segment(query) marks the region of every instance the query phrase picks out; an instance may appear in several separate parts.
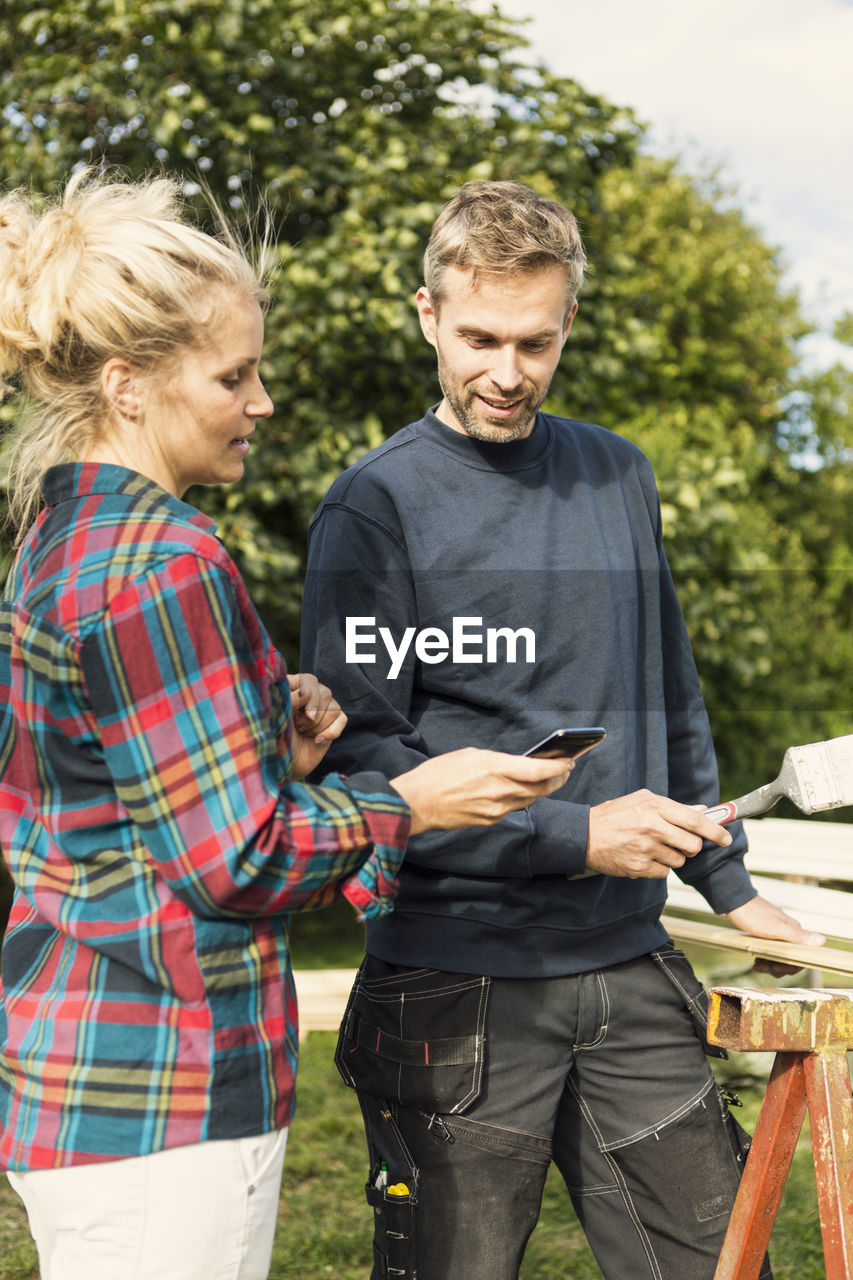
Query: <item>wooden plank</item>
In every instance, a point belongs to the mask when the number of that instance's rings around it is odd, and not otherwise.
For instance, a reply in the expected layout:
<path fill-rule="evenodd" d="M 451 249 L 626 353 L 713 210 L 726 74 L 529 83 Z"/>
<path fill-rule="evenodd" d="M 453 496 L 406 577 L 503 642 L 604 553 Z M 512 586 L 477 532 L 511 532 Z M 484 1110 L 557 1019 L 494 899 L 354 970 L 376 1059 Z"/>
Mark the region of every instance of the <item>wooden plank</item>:
<path fill-rule="evenodd" d="M 310 1030 L 337 1030 L 342 1019 L 356 973 L 356 969 L 330 969 L 326 970 L 294 970 L 299 1014 L 299 1037 L 301 1041 Z"/>
<path fill-rule="evenodd" d="M 815 1052 L 803 1056 L 818 1198 L 818 1204 L 827 1280 L 853 1280 L 853 1100 L 847 1054 L 837 1047 L 835 1051 Z"/>
<path fill-rule="evenodd" d="M 754 956 L 796 965 L 801 968 L 819 969 L 826 972 L 853 975 L 853 952 L 831 947 L 812 947 L 752 937 L 732 927 L 692 920 L 682 919 L 667 912 L 662 916 L 662 925 L 674 939 L 722 949 L 740 951 Z"/>
<path fill-rule="evenodd" d="M 804 928 L 823 933 L 829 938 L 853 940 L 853 893 L 753 875 L 752 879 L 757 891 L 770 902 L 793 915 Z M 721 922 L 697 890 L 671 875 L 668 879 L 668 911 L 689 912 L 708 918 L 711 923 Z"/>

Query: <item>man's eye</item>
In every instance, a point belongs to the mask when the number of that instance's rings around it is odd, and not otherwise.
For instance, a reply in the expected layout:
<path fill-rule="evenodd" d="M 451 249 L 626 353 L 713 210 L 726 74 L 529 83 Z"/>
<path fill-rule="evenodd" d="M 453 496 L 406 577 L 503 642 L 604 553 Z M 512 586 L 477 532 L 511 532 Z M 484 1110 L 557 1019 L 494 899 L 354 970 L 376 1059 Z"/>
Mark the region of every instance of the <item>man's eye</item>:
<path fill-rule="evenodd" d="M 231 390 L 236 389 L 239 385 L 239 378 L 222 378 L 221 381 L 223 386 Z"/>

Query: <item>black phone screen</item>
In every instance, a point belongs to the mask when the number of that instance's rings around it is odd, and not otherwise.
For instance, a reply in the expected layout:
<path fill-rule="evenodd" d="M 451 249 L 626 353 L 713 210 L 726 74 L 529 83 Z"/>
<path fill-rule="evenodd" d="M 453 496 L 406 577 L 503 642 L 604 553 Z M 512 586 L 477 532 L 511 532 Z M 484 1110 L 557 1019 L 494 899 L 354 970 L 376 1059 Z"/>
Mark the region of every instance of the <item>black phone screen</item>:
<path fill-rule="evenodd" d="M 603 740 L 607 733 L 600 725 L 595 727 L 565 728 L 556 730 L 523 754 L 543 758 L 565 757 L 574 759 L 580 756 Z"/>

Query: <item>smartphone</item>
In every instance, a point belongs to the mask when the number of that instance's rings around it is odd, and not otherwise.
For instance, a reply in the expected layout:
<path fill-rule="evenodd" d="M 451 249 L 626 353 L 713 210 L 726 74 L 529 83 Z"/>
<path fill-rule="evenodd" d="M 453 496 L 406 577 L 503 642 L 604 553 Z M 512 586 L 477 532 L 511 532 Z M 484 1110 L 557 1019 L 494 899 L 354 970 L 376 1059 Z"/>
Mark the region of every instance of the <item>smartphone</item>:
<path fill-rule="evenodd" d="M 524 753 L 525 755 L 546 758 L 565 757 L 576 759 L 603 740 L 606 735 L 605 729 L 601 727 L 582 727 L 580 728 L 564 728 L 556 730 L 547 737 Z"/>

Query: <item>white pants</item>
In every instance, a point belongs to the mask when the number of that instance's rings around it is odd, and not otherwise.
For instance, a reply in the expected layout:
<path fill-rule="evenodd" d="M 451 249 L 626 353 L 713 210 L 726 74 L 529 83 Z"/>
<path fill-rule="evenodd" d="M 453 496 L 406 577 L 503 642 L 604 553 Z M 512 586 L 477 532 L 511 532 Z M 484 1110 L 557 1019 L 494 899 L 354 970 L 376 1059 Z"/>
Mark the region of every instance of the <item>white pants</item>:
<path fill-rule="evenodd" d="M 271 1134 L 181 1147 L 150 1155 L 61 1169 L 8 1174 L 9 1182 L 24 1202 L 39 1256 L 41 1280 L 266 1280 L 270 1267 L 287 1133 L 286 1129 Z"/>

